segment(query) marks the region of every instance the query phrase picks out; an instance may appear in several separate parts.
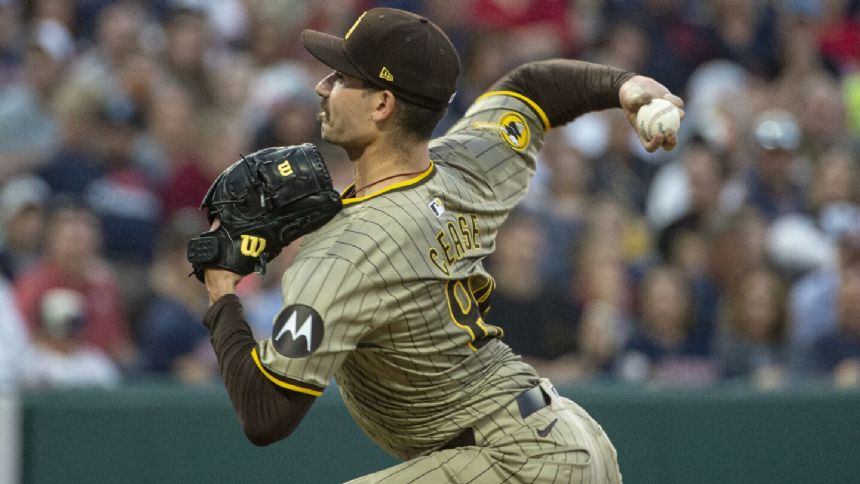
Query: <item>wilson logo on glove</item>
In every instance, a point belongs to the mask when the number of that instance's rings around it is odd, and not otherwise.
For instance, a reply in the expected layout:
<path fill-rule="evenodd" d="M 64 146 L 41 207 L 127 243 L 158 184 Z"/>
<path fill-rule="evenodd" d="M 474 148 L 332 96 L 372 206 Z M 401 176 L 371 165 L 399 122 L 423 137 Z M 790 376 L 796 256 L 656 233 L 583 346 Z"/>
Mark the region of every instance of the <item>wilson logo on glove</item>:
<path fill-rule="evenodd" d="M 259 257 L 266 248 L 266 239 L 256 236 L 243 234 L 241 237 L 241 241 L 240 252 L 244 255 L 250 257 Z"/>
<path fill-rule="evenodd" d="M 293 174 L 293 169 L 289 161 L 290 160 L 285 160 L 278 166 L 278 170 L 281 176 L 285 177 L 289 176 Z"/>
<path fill-rule="evenodd" d="M 301 236 L 317 230 L 338 213 L 342 206 L 339 193 L 333 189 L 330 175 L 317 148 L 312 143 L 295 146 L 265 148 L 242 158 L 225 170 L 211 186 L 201 205 L 207 212 L 210 223 L 221 221 L 216 227 L 189 241 L 187 257 L 192 264 L 193 274 L 203 283 L 205 268 L 222 268 L 244 276 L 255 271 L 264 274 L 267 262 L 275 258 L 285 246 Z"/>

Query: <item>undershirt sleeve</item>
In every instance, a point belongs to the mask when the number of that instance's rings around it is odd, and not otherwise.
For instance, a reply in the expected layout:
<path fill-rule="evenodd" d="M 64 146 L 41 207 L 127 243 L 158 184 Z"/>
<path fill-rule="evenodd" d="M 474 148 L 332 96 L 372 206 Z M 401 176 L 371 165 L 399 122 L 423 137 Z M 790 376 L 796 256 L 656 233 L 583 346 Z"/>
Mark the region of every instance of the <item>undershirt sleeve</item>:
<path fill-rule="evenodd" d="M 515 68 L 496 82 L 489 91 L 511 91 L 520 93 L 533 101 L 545 111 L 551 126 L 563 125 L 588 112 L 620 107 L 619 92 L 621 85 L 636 74 L 611 67 L 577 60 L 561 59 L 553 59 L 527 63 Z"/>
<path fill-rule="evenodd" d="M 243 316 L 241 302 L 235 294 L 229 294 L 222 297 L 211 306 L 204 318 L 204 323 L 210 332 L 210 340 L 216 355 L 227 392 L 248 439 L 256 445 L 266 445 L 285 438 L 296 428 L 314 401 L 314 397 L 278 387 L 267 379 L 258 369 L 251 355 L 256 342 L 248 325 Z"/>

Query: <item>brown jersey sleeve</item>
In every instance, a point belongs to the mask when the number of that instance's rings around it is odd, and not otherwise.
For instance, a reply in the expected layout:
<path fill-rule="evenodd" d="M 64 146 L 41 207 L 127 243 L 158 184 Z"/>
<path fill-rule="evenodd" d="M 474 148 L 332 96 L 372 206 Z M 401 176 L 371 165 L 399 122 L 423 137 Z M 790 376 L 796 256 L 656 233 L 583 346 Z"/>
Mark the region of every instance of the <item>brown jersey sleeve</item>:
<path fill-rule="evenodd" d="M 229 294 L 220 298 L 205 314 L 204 323 L 210 332 L 210 339 L 217 358 L 226 389 L 245 433 L 249 440 L 256 445 L 267 445 L 287 437 L 298 425 L 314 401 L 315 397 L 280 388 L 271 382 L 259 372 L 251 355 L 255 340 L 243 316 L 241 302 L 237 296 Z"/>
<path fill-rule="evenodd" d="M 622 84 L 635 74 L 607 66 L 583 61 L 563 59 L 554 59 L 527 63 L 518 67 L 507 74 L 491 87 L 490 91 L 512 91 L 524 95 L 542 108 L 551 126 L 557 126 L 570 122 L 583 113 L 616 107 L 620 107 L 619 90 Z"/>
<path fill-rule="evenodd" d="M 319 256 L 299 257 L 286 272 L 283 281 L 284 307 L 273 320 L 272 336 L 259 342 L 251 352 L 260 372 L 277 385 L 287 389 L 314 396 L 319 396 L 348 355 L 354 350 L 365 335 L 373 329 L 376 315 L 381 303 L 381 296 L 375 283 L 349 261 L 335 254 L 324 254 Z M 373 233 L 361 232 L 367 237 L 373 237 Z"/>

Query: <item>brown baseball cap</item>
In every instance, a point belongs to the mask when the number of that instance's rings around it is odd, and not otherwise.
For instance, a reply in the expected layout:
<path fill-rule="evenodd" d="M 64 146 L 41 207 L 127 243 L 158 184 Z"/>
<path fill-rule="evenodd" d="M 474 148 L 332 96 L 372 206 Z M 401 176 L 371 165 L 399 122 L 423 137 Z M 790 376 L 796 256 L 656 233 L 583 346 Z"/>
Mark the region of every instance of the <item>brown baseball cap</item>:
<path fill-rule="evenodd" d="M 446 107 L 453 98 L 460 69 L 459 57 L 452 43 L 441 29 L 426 18 L 410 12 L 389 8 L 374 8 L 363 13 L 342 38 L 311 30 L 304 30 L 301 35 L 302 44 L 317 59 L 334 69 L 350 76 L 365 80 L 383 89 L 387 89 L 408 101 L 427 108 L 438 109 Z"/>

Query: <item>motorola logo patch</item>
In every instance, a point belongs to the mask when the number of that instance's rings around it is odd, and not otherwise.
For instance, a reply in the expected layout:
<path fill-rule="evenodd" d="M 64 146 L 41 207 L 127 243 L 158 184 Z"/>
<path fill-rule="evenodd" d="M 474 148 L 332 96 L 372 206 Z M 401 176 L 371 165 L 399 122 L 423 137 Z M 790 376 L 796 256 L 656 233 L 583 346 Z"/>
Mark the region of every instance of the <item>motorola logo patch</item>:
<path fill-rule="evenodd" d="M 306 305 L 298 304 L 285 307 L 278 315 L 273 326 L 272 341 L 277 352 L 284 356 L 291 358 L 305 358 L 314 352 L 321 344 L 324 332 L 324 324 L 318 312 Z"/>

